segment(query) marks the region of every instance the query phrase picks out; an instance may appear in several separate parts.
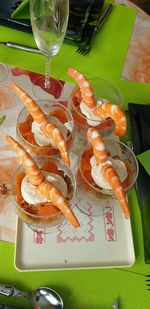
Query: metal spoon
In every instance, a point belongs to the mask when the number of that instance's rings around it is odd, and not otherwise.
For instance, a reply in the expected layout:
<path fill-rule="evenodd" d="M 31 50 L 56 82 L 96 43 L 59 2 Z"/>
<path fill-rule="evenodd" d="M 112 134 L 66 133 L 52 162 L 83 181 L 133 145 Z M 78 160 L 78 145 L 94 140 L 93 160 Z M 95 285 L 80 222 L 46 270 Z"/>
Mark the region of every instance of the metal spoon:
<path fill-rule="evenodd" d="M 59 295 L 53 290 L 49 288 L 45 287 L 41 287 L 31 293 L 23 292 L 18 290 L 14 287 L 10 285 L 0 285 L 0 294 L 10 297 L 9 296 L 15 297 L 13 296 L 20 297 L 24 297 L 30 300 L 31 303 L 34 309 L 62 309 L 63 307 L 63 301 Z"/>

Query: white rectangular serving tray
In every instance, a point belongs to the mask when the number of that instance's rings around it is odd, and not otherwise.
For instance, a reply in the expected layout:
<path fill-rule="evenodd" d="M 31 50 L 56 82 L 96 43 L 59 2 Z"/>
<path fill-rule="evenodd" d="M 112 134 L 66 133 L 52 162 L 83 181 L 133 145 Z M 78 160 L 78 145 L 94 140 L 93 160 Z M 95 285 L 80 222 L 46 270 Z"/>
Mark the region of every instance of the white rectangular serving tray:
<path fill-rule="evenodd" d="M 42 230 L 35 233 L 31 230 L 19 219 L 17 221 L 17 227 L 14 265 L 18 271 L 36 271 L 51 270 L 80 269 L 87 268 L 128 267 L 134 264 L 135 257 L 130 219 L 126 219 L 116 200 L 115 200 L 110 204 L 106 204 L 103 210 L 103 215 L 96 217 L 87 216 L 76 208 L 75 212 L 82 226 L 77 229 L 73 229 L 67 221 L 65 225 L 55 232 L 47 235 L 44 235 Z"/>

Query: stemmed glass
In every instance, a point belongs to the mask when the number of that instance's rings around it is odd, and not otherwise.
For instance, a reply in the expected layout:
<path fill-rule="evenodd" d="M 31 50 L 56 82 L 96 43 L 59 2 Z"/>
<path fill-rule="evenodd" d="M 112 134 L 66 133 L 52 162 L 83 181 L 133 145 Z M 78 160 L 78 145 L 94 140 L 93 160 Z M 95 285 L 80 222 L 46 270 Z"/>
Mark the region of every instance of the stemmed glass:
<path fill-rule="evenodd" d="M 33 34 L 37 45 L 42 54 L 45 56 L 45 77 L 41 77 L 40 83 L 37 83 L 37 81 L 34 81 L 33 91 L 36 96 L 39 97 L 38 92 L 38 87 L 34 87 L 36 83 L 36 85 L 40 85 L 42 89 L 49 90 L 49 94 L 51 86 L 50 71 L 50 58 L 58 53 L 63 42 L 66 33 L 68 21 L 69 13 L 69 0 L 30 0 L 30 16 Z M 58 80 L 59 87 L 61 85 Z"/>

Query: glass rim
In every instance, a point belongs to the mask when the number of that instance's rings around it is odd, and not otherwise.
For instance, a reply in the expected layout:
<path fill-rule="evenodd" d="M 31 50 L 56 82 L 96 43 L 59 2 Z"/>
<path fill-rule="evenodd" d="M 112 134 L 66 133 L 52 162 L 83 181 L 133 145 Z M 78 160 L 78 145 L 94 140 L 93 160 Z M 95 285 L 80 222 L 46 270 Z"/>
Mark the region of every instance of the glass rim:
<path fill-rule="evenodd" d="M 118 91 L 120 99 L 120 100 L 122 103 L 122 104 L 118 105 L 118 106 L 122 108 L 120 109 L 125 109 L 123 108 L 123 102 L 124 98 L 122 93 L 118 87 L 110 81 L 102 78 L 96 77 L 92 77 L 94 78 L 88 78 L 88 81 L 92 80 L 90 81 L 99 80 L 105 82 L 111 85 L 111 87 L 115 87 L 113 88 Z M 87 117 L 78 111 L 76 107 L 73 103 L 72 99 L 72 95 L 76 89 L 80 88 L 79 85 L 76 84 L 73 89 L 70 95 L 69 100 L 73 105 L 75 110 L 79 116 L 86 120 L 88 120 L 94 123 L 94 122 L 98 122 L 98 120 L 94 120 L 90 118 Z M 105 123 L 106 119 L 104 120 L 100 120 L 100 124 Z M 107 120 L 109 118 L 108 116 Z M 103 101 L 103 98 L 102 99 Z"/>
<path fill-rule="evenodd" d="M 0 106 L 0 110 L 5 109 L 9 109 L 13 106 L 13 107 L 17 105 L 17 97 L 15 93 L 10 89 L 12 88 L 9 88 L 9 86 L 2 84 L 0 85 L 0 89 L 5 90 L 10 97 L 14 100 L 14 104 L 11 106 L 10 107 L 4 106 Z"/>
<path fill-rule="evenodd" d="M 2 66 L 4 68 L 5 72 L 4 73 L 4 77 L 2 78 L 0 78 L 0 82 L 4 82 L 8 77 L 9 73 L 9 69 L 7 65 L 0 61 L 0 66 Z"/>
<path fill-rule="evenodd" d="M 111 195 L 114 195 L 113 191 L 110 189 L 105 189 L 103 188 L 99 189 L 97 185 L 97 187 L 95 187 L 90 183 L 89 182 L 85 177 L 82 171 L 81 164 L 81 159 L 83 154 L 88 148 L 92 148 L 93 147 L 89 144 L 85 146 L 85 147 L 82 151 L 79 157 L 79 170 L 81 174 L 81 175 L 84 180 L 91 188 L 99 193 Z M 124 190 L 125 193 L 130 191 L 130 190 L 134 185 L 137 179 L 139 171 L 139 167 L 137 159 L 134 153 L 129 146 L 120 141 L 116 141 L 112 139 L 106 138 L 105 139 L 105 140 L 120 144 L 121 145 L 127 150 L 129 151 L 132 156 L 133 157 L 136 168 L 136 174 L 134 179 L 130 185 L 125 189 Z"/>
<path fill-rule="evenodd" d="M 23 141 L 25 143 L 30 146 L 34 148 L 51 149 L 57 149 L 57 147 L 55 146 L 49 145 L 41 146 L 37 144 L 38 145 L 34 145 L 32 144 L 23 137 L 20 131 L 18 126 L 21 121 L 19 123 L 19 119 L 23 112 L 26 111 L 30 116 L 30 113 L 26 107 L 25 105 L 21 110 L 17 118 L 17 122 L 16 129 L 18 135 Z M 53 105 L 59 105 L 57 106 L 65 110 L 66 113 L 68 113 L 70 118 L 71 118 L 70 122 L 72 123 L 72 131 L 67 130 L 71 133 L 67 137 L 65 141 L 68 142 L 70 138 L 70 136 L 74 134 L 74 129 L 75 131 L 74 124 L 74 120 L 72 115 L 70 111 L 64 106 L 60 103 L 56 101 L 57 102 L 52 102 L 47 100 L 49 99 L 38 99 L 40 100 L 36 100 L 36 102 L 41 101 L 39 102 L 43 101 L 43 103 L 48 104 L 44 102 L 49 102 L 49 104 L 51 104 L 50 108 L 51 107 L 53 103 Z"/>
<path fill-rule="evenodd" d="M 61 214 L 65 217 L 65 216 L 61 210 L 54 214 L 50 214 L 45 216 L 40 215 L 36 215 L 28 212 L 21 207 L 17 202 L 14 196 L 13 192 L 14 186 L 14 182 L 15 178 L 19 171 L 20 170 L 23 168 L 24 170 L 23 164 L 20 164 L 19 166 L 14 173 L 12 178 L 10 190 L 11 197 L 13 200 L 13 201 L 19 210 L 25 214 L 31 217 L 31 218 L 42 219 L 46 219 L 55 217 Z M 52 157 L 48 156 L 38 156 L 38 158 L 34 158 L 37 160 L 41 158 L 43 158 L 45 160 L 46 158 L 50 159 L 50 158 L 58 161 L 62 163 L 61 164 L 66 168 L 69 169 L 74 183 L 73 189 L 73 195 L 71 199 L 69 200 L 69 204 L 72 203 L 72 202 L 75 198 L 77 187 L 76 179 L 73 173 L 72 172 L 71 168 L 67 167 L 62 161 L 62 160 L 57 157 L 53 156 Z M 42 204 L 44 203 L 40 203 L 38 204 Z"/>

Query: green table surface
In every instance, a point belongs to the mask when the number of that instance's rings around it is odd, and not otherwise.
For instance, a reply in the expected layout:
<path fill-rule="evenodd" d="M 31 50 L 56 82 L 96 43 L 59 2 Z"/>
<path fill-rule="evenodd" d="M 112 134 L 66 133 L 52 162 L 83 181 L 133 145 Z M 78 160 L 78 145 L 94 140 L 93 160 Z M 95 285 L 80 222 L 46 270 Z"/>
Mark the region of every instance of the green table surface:
<path fill-rule="evenodd" d="M 136 10 L 120 5 L 115 5 L 109 17 L 99 33 L 95 36 L 94 44 L 92 50 L 85 57 L 76 53 L 77 47 L 70 44 L 64 43 L 58 54 L 52 57 L 51 62 L 51 75 L 57 78 L 64 80 L 68 80 L 67 71 L 68 67 L 73 66 L 81 70 L 88 77 L 120 77 L 125 59 L 136 15 Z M 26 69 L 32 70 L 39 73 L 44 73 L 44 57 L 37 54 L 27 53 L 22 51 L 10 50 L 10 48 L 0 46 L 0 56 L 2 61 L 12 65 L 18 65 Z M 0 41 L 9 41 L 31 46 L 36 46 L 32 35 L 26 33 L 22 33 L 16 30 L 7 28 L 0 26 Z M 129 26 L 125 28 L 125 24 Z"/>
<path fill-rule="evenodd" d="M 129 196 L 132 214 L 131 219 L 135 251 L 136 258 L 135 263 L 132 267 L 119 269 L 97 269 L 75 270 L 50 271 L 34 272 L 18 272 L 14 266 L 14 244 L 9 244 L 4 242 L 0 242 L 0 282 L 11 284 L 19 288 L 29 291 L 33 290 L 40 286 L 49 286 L 56 290 L 62 296 L 66 309 L 110 309 L 115 298 L 119 296 L 120 304 L 119 309 L 148 309 L 150 306 L 150 295 L 146 288 L 145 278 L 145 274 L 150 273 L 150 265 L 144 263 L 143 244 L 140 210 L 134 188 Z M 104 27 L 102 33 L 97 36 L 93 50 L 87 57 L 80 56 L 75 53 L 75 47 L 70 45 L 64 44 L 59 54 L 52 59 L 52 75 L 66 81 L 71 81 L 66 73 L 68 67 L 74 65 L 88 76 L 93 77 L 101 77 L 106 78 L 114 82 L 120 89 L 124 95 L 125 107 L 127 111 L 129 102 L 144 103 L 150 103 L 150 84 L 136 83 L 125 81 L 120 79 L 131 34 L 135 19 L 135 12 L 123 6 L 116 6 L 116 11 L 113 11 L 109 20 Z M 43 73 L 44 60 L 42 56 L 15 50 L 0 46 L 0 61 L 12 65 L 38 72 Z M 35 46 L 32 35 L 31 35 L 0 26 L 0 40 L 11 41 L 18 43 Z M 24 308 L 30 308 L 31 306 L 27 300 L 14 298 L 7 298 L 0 295 L 0 303 L 15 304 Z M 112 51 L 111 47 L 113 43 L 112 38 L 116 32 L 116 37 L 119 41 Z M 130 140 L 130 125 L 128 120 L 128 131 L 123 140 Z M 124 33 L 119 34 L 118 21 L 123 28 Z M 109 33 L 110 42 L 106 33 Z M 96 59 L 100 58 L 99 63 Z M 105 50 L 107 52 L 104 57 Z"/>

